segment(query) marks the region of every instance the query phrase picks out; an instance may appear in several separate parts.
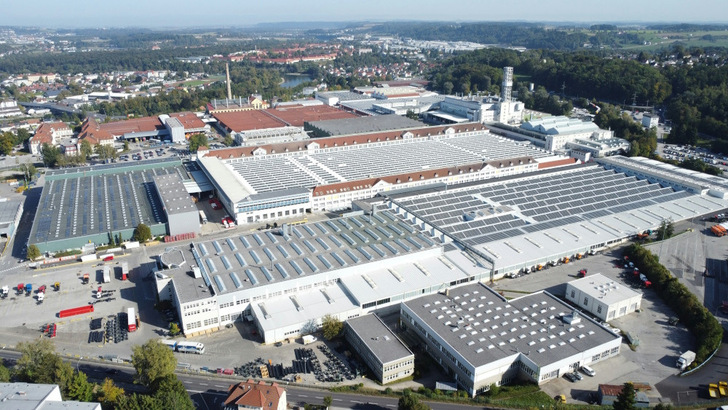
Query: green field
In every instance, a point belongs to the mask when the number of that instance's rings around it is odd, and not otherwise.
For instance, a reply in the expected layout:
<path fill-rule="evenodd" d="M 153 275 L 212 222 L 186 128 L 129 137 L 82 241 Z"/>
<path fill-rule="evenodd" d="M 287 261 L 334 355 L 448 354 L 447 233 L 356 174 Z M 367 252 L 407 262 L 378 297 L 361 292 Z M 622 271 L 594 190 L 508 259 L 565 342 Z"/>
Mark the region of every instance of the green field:
<path fill-rule="evenodd" d="M 667 47 L 674 43 L 679 42 L 683 44 L 687 47 L 728 47 L 728 31 L 706 31 L 684 32 L 667 32 L 651 30 L 638 30 L 631 33 L 638 35 L 650 44 L 642 45 L 628 45 L 623 47 L 626 49 L 652 51 Z"/>

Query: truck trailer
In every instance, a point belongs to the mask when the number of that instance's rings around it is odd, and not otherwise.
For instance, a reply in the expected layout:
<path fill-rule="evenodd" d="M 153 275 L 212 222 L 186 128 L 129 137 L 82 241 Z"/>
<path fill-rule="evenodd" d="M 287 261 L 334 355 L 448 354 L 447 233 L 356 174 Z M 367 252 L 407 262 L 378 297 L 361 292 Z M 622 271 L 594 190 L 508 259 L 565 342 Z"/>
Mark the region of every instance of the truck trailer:
<path fill-rule="evenodd" d="M 129 332 L 133 332 L 137 330 L 136 322 L 136 318 L 135 309 L 130 307 L 127 311 L 127 315 L 128 329 Z"/>
<path fill-rule="evenodd" d="M 111 281 L 111 276 L 110 278 L 111 273 L 111 269 L 110 266 L 104 266 L 103 273 L 103 283 L 110 283 Z"/>

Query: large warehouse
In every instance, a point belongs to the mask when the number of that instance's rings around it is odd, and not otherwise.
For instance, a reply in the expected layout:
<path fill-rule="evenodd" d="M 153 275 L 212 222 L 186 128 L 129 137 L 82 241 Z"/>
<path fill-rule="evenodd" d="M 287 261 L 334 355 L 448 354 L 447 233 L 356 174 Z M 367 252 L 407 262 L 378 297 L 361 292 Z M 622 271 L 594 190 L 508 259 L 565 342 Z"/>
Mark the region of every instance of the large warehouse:
<path fill-rule="evenodd" d="M 491 384 L 502 385 L 520 379 L 540 384 L 577 370 L 581 367 L 619 354 L 622 338 L 594 321 L 578 314 L 568 305 L 546 291 L 539 292 L 508 300 L 481 283 L 467 285 L 401 303 L 401 322 L 421 339 L 427 351 L 447 372 L 464 389 L 472 396 L 487 390 Z"/>
<path fill-rule="evenodd" d="M 546 170 L 526 176 L 519 175 L 488 181 L 482 181 L 421 193 L 413 192 L 392 196 L 388 202 L 390 208 L 443 241 L 457 241 L 492 265 L 494 277 L 525 269 L 532 270 L 539 265 L 570 258 L 623 241 L 648 229 L 656 229 L 664 220 L 681 221 L 728 207 L 728 201 L 722 199 L 728 187 L 698 182 L 698 177 L 690 180 L 697 186 L 686 191 L 687 181 L 665 176 L 659 168 L 643 166 L 643 160 L 623 157 L 603 160 L 613 169 L 606 169 L 595 164 L 577 165 Z M 635 176 L 627 176 L 621 169 L 630 170 Z M 660 183 L 649 182 L 660 179 Z"/>
<path fill-rule="evenodd" d="M 199 163 L 213 183 L 222 203 L 239 224 L 290 217 L 313 211 L 348 209 L 354 200 L 370 198 L 381 192 L 440 183 L 452 184 L 531 172 L 549 164 L 573 163 L 573 160 L 553 157 L 549 152 L 491 134 L 479 123 L 451 126 L 431 127 L 383 132 L 252 147 L 241 147 L 209 151 L 198 151 Z"/>
<path fill-rule="evenodd" d="M 89 243 L 108 244 L 111 236 L 121 235 L 123 240 L 129 240 L 138 224 L 143 223 L 150 227 L 153 235 L 163 235 L 178 228 L 169 228 L 163 203 L 154 185 L 154 177 L 161 175 L 175 174 L 184 176 L 193 191 L 200 185 L 191 182 L 190 174 L 199 168 L 194 164 L 183 164 L 180 160 L 171 158 L 166 160 L 142 161 L 129 164 L 124 163 L 48 171 L 28 242 L 37 246 L 41 252 L 52 252 L 80 248 Z M 199 220 L 195 214 L 194 221 Z"/>
<path fill-rule="evenodd" d="M 397 309 L 397 304 L 401 301 L 436 292 L 453 285 L 486 279 L 490 272 L 477 266 L 455 246 L 444 247 L 437 241 L 387 211 L 361 215 L 263 232 L 232 236 L 227 238 L 197 242 L 191 246 L 169 248 L 160 258 L 167 269 L 157 272 L 156 281 L 159 298 L 173 301 L 178 310 L 182 329 L 187 336 L 209 332 L 242 318 L 254 321 L 266 344 L 294 338 L 318 327 L 323 316 L 329 313 L 343 321 L 376 310 L 387 308 Z"/>

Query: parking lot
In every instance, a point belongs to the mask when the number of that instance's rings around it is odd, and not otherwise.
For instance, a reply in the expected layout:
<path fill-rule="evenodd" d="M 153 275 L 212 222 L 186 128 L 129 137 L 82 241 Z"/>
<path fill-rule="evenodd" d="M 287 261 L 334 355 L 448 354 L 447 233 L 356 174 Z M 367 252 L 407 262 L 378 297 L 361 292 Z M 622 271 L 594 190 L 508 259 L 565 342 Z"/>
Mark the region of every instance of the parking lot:
<path fill-rule="evenodd" d="M 678 373 L 675 363 L 676 358 L 683 351 L 693 347 L 694 343 L 692 337 L 684 326 L 673 326 L 668 324 L 668 319 L 675 314 L 664 305 L 653 290 L 634 287 L 634 290 L 643 294 L 641 311 L 612 321 L 610 325 L 636 336 L 640 339 L 640 345 L 633 351 L 625 341 L 622 345 L 620 355 L 602 362 L 590 365 L 596 372 L 595 377 L 584 376 L 582 381 L 571 382 L 563 377 L 543 385 L 542 390 L 553 397 L 559 394 L 566 394 L 568 402 L 588 402 L 590 393 L 596 393 L 599 384 L 613 384 L 620 385 L 628 381 L 650 384 L 654 388 L 646 394 L 653 400 L 657 401 L 660 394 L 654 386 L 664 379 Z M 623 246 L 612 250 L 563 265 L 552 267 L 513 279 L 503 279 L 495 283 L 494 289 L 502 292 L 506 298 L 514 298 L 543 289 L 559 297 L 564 297 L 567 282 L 576 279 L 580 269 L 587 269 L 587 276 L 600 273 L 625 286 L 634 286 L 630 278 L 621 274 L 625 271 L 617 266 Z"/>

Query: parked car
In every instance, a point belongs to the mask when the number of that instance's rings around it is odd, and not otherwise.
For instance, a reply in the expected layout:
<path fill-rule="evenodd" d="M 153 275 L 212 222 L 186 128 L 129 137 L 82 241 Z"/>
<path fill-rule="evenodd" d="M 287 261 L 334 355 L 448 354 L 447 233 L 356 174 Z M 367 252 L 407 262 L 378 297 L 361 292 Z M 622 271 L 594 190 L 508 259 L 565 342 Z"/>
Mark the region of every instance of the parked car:
<path fill-rule="evenodd" d="M 577 378 L 573 375 L 576 373 L 568 372 L 570 373 L 565 373 L 564 376 L 566 379 L 572 382 L 576 382 L 577 380 Z"/>

